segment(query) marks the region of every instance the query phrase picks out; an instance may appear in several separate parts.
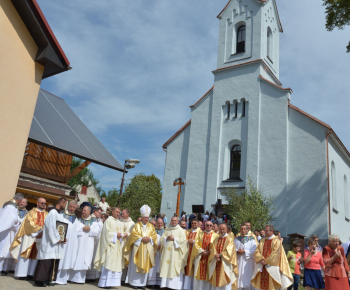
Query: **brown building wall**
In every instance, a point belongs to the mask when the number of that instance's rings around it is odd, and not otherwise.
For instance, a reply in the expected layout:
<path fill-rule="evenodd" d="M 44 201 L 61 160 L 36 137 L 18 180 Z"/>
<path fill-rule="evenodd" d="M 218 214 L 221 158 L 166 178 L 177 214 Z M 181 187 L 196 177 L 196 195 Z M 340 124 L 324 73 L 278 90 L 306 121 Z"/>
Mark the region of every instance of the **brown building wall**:
<path fill-rule="evenodd" d="M 28 137 L 38 94 L 43 73 L 44 67 L 34 61 L 37 53 L 38 48 L 12 4 L 10 0 L 0 0 L 0 106 L 0 183 L 2 186 L 0 194 L 0 205 L 11 198 L 15 194 L 24 153 L 25 147 Z"/>

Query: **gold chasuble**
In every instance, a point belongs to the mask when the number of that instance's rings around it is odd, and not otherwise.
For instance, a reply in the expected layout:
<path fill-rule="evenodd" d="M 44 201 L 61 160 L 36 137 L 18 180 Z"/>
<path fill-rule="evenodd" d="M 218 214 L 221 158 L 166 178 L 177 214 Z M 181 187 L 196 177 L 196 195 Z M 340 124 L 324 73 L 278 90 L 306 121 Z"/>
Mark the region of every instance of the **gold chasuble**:
<path fill-rule="evenodd" d="M 35 233 L 43 229 L 45 219 L 49 212 L 44 211 L 40 212 L 37 208 L 32 208 L 34 209 L 30 210 L 24 219 L 10 247 L 10 251 L 14 259 L 18 258 L 19 254 L 26 259 L 36 259 L 37 253 L 38 251 L 36 245 L 36 241 L 35 243 L 36 238 L 31 236 L 31 234 Z M 21 253 L 20 254 L 20 249 L 21 249 Z M 22 249 L 21 248 L 22 243 Z"/>
<path fill-rule="evenodd" d="M 217 237 L 211 245 L 211 252 L 209 258 L 209 281 L 213 287 L 222 287 L 232 283 L 232 289 L 237 289 L 237 279 L 239 274 L 238 272 L 238 268 L 236 250 L 234 240 L 230 235 L 226 234 L 225 237 Z M 215 254 L 221 254 L 221 261 L 216 261 Z"/>
<path fill-rule="evenodd" d="M 184 274 L 185 276 L 189 276 L 193 277 L 194 275 L 193 261 L 194 257 L 192 255 L 192 251 L 194 244 L 188 244 L 188 254 L 187 263 L 185 267 Z M 188 240 L 194 240 L 195 242 L 197 234 L 201 231 L 199 227 L 194 231 L 191 230 L 193 229 L 189 229 L 185 231 L 187 241 Z"/>
<path fill-rule="evenodd" d="M 106 269 L 112 272 L 122 272 L 122 244 L 115 236 L 116 233 L 124 233 L 124 224 L 120 221 L 114 217 L 110 216 L 105 222 L 102 229 L 100 238 L 95 257 L 94 264 L 94 268 L 99 271 L 103 270 L 102 269 L 102 265 Z"/>
<path fill-rule="evenodd" d="M 205 232 L 199 232 L 197 235 L 195 243 L 191 254 L 193 260 L 194 258 L 194 277 L 198 280 L 210 281 L 209 280 L 209 256 L 205 256 L 199 255 L 206 250 L 209 251 L 213 242 L 219 235 L 217 234 L 213 231 L 208 232 L 204 231 Z"/>
<path fill-rule="evenodd" d="M 175 228 L 170 226 L 165 230 L 160 242 L 162 246 L 161 252 L 160 267 L 160 277 L 165 278 L 172 279 L 180 276 L 180 273 L 183 273 L 187 262 L 187 255 L 188 253 L 186 236 L 185 232 L 178 224 Z M 173 241 L 166 241 L 167 237 L 171 235 L 176 239 Z"/>
<path fill-rule="evenodd" d="M 141 273 L 148 273 L 151 268 L 155 266 L 155 254 L 157 250 L 157 235 L 155 229 L 153 225 L 149 223 L 144 227 L 141 221 L 134 226 L 126 244 L 124 252 L 125 262 L 125 266 L 128 266 L 131 256 L 131 251 L 134 250 L 133 255 L 133 260 L 137 268 L 136 272 Z M 153 247 L 150 242 L 146 244 L 141 241 L 140 247 L 133 244 L 139 239 L 144 237 L 150 237 L 153 241 Z"/>
<path fill-rule="evenodd" d="M 265 238 L 261 239 L 255 253 L 255 261 L 256 263 L 251 282 L 253 286 L 258 289 L 266 290 L 285 289 L 293 283 L 293 279 L 285 252 L 281 242 L 276 235 L 271 238 Z M 266 262 L 267 266 L 262 266 L 259 262 L 264 259 Z"/>

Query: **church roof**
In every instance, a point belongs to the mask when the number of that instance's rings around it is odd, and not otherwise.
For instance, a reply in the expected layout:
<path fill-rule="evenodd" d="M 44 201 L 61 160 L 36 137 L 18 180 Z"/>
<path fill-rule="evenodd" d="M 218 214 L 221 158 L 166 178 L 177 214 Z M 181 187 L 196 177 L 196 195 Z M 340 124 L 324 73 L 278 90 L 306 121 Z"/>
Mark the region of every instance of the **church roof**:
<path fill-rule="evenodd" d="M 73 111 L 64 100 L 44 90 L 40 89 L 31 126 L 28 139 L 31 142 L 51 148 L 60 152 L 66 153 L 91 162 L 120 171 L 124 170 L 123 166 L 115 158 L 103 145 L 86 126 Z"/>
<path fill-rule="evenodd" d="M 273 0 L 274 4 L 277 14 L 279 24 L 280 28 L 280 32 L 283 32 L 283 28 L 281 23 L 278 10 L 277 5 L 275 0 Z M 222 14 L 226 9 L 232 0 L 229 0 L 228 2 L 222 11 L 218 14 L 217 18 L 220 18 Z M 268 0 L 257 0 L 257 1 L 262 3 L 263 4 L 268 2 Z"/>
<path fill-rule="evenodd" d="M 191 118 L 186 124 L 171 137 L 167 142 L 162 145 L 164 151 L 170 143 L 179 135 L 181 134 L 181 132 L 185 130 L 191 123 Z"/>
<path fill-rule="evenodd" d="M 329 133 L 333 134 L 333 135 L 339 144 L 343 149 L 348 156 L 350 157 L 350 153 L 347 149 L 343 143 L 334 131 L 331 126 L 315 117 L 309 114 L 297 107 L 289 103 L 288 102 L 288 106 L 316 122 L 328 129 L 330 131 Z"/>
<path fill-rule="evenodd" d="M 281 86 L 279 86 L 277 85 L 265 78 L 261 75 L 259 75 L 259 78 L 264 81 L 273 86 L 281 90 L 286 91 L 290 91 L 291 93 L 293 92 L 291 88 L 284 88 Z"/>
<path fill-rule="evenodd" d="M 192 108 L 199 104 L 206 96 L 208 96 L 209 93 L 214 89 L 214 85 L 213 84 L 212 88 L 210 88 L 197 102 L 193 105 L 189 107 Z"/>

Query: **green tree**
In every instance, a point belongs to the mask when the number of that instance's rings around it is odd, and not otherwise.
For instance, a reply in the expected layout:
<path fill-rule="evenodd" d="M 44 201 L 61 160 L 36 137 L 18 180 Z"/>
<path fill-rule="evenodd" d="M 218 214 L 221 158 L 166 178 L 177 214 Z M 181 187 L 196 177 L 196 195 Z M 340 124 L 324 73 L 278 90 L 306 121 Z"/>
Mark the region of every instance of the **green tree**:
<path fill-rule="evenodd" d="M 139 174 L 131 178 L 129 182 L 126 186 L 122 196 L 119 196 L 119 190 L 115 189 L 108 191 L 107 201 L 109 205 L 113 206 L 118 206 L 122 209 L 127 207 L 129 209 L 131 218 L 135 221 L 140 215 L 140 208 L 146 204 L 150 206 L 152 210 L 152 214 L 157 214 L 160 210 L 161 201 L 162 197 L 162 189 L 160 180 L 154 175 L 149 175 Z"/>
<path fill-rule="evenodd" d="M 350 1 L 348 0 L 323 0 L 323 4 L 326 8 L 326 29 L 331 32 L 334 28 L 343 29 L 344 29 L 345 26 L 350 25 Z M 347 52 L 350 52 L 350 41 L 347 47 Z"/>
<path fill-rule="evenodd" d="M 223 194 L 228 204 L 225 209 L 227 214 L 232 218 L 232 223 L 235 230 L 238 231 L 240 227 L 240 225 L 246 221 L 250 221 L 251 225 L 251 229 L 259 229 L 264 228 L 266 224 L 273 222 L 275 219 L 272 214 L 272 211 L 275 209 L 274 204 L 274 198 L 270 197 L 265 197 L 261 189 L 257 188 L 250 178 L 248 181 L 248 185 L 243 191 L 239 191 L 235 189 L 229 188 L 224 190 Z"/>
<path fill-rule="evenodd" d="M 77 187 L 80 186 L 84 186 L 91 187 L 93 184 L 100 195 L 102 191 L 100 184 L 100 183 L 98 179 L 94 177 L 94 175 L 92 171 L 86 167 L 84 169 L 70 179 L 67 184 L 68 185 L 75 191 L 77 192 Z M 71 168 L 71 172 L 79 166 L 84 162 L 84 160 L 73 157 L 72 162 Z"/>

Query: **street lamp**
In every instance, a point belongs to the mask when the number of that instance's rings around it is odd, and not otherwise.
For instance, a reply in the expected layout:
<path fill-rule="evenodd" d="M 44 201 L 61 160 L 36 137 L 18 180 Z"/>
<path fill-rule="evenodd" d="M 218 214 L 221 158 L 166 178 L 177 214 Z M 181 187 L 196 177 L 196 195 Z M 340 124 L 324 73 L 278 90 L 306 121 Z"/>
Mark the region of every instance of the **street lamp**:
<path fill-rule="evenodd" d="M 121 196 L 122 194 L 124 182 L 125 174 L 126 169 L 130 169 L 135 167 L 135 164 L 139 164 L 141 162 L 137 159 L 126 159 L 125 161 L 123 173 L 123 177 L 121 182 L 120 195 Z"/>

